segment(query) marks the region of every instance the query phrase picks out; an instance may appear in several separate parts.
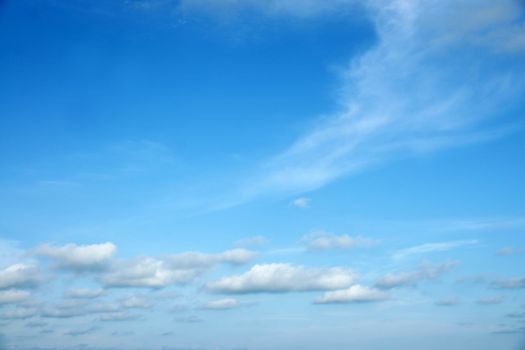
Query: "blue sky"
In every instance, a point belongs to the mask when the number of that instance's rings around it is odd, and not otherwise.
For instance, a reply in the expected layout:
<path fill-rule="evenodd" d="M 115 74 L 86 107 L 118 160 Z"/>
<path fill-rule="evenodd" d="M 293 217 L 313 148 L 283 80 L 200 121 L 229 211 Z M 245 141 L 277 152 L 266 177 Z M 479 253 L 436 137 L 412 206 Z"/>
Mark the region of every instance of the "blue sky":
<path fill-rule="evenodd" d="M 525 164 L 523 155 L 525 148 L 525 6 L 522 1 L 346 0 L 141 0 L 125 1 L 3 0 L 0 5 L 0 350 L 60 349 L 249 350 L 386 349 L 521 349 L 525 346 Z"/>

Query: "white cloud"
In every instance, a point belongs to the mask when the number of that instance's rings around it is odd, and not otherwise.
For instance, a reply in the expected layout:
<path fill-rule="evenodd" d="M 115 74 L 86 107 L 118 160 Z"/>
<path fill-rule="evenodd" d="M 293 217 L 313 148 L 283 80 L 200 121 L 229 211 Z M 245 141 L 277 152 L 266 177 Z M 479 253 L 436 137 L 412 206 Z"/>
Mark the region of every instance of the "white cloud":
<path fill-rule="evenodd" d="M 458 241 L 454 241 L 435 243 L 428 243 L 400 250 L 394 254 L 394 259 L 400 259 L 405 258 L 414 255 L 418 255 L 435 252 L 440 252 L 462 247 L 467 246 L 474 245 L 480 243 L 476 240 L 462 240 Z"/>
<path fill-rule="evenodd" d="M 471 2 L 450 0 L 408 1 L 364 1 L 378 36 L 377 44 L 361 56 L 351 61 L 346 68 L 341 70 L 343 85 L 340 89 L 339 112 L 320 117 L 311 129 L 298 138 L 282 151 L 262 163 L 253 178 L 246 181 L 234 195 L 215 208 L 229 207 L 272 192 L 287 195 L 312 191 L 338 179 L 391 160 L 413 156 L 419 156 L 443 149 L 492 140 L 515 130 L 516 126 L 508 121 L 506 111 L 516 106 L 525 91 L 525 60 L 516 61 L 525 48 L 523 24 L 516 25 L 520 12 L 516 1 L 504 0 L 499 4 L 485 0 Z M 294 1 L 290 13 L 301 13 L 299 9 L 310 8 L 316 14 L 326 13 L 323 9 L 332 8 L 341 13 L 341 4 L 330 1 L 312 1 L 308 7 L 304 1 Z M 273 13 L 274 1 L 249 1 L 261 13 Z M 209 8 L 211 1 L 189 1 L 185 4 Z M 238 7 L 240 2 L 217 2 L 219 8 Z M 514 53 L 509 53 L 504 47 L 515 47 Z"/>
<path fill-rule="evenodd" d="M 387 289 L 406 286 L 413 286 L 424 280 L 430 280 L 438 278 L 444 274 L 452 271 L 458 264 L 458 262 L 453 261 L 435 265 L 425 263 L 418 270 L 395 273 L 390 273 L 377 280 L 376 285 L 378 288 Z"/>
<path fill-rule="evenodd" d="M 187 268 L 173 269 L 166 261 L 149 257 L 143 257 L 127 261 L 122 261 L 113 265 L 110 271 L 102 276 L 101 280 L 104 285 L 108 287 L 133 287 L 160 288 L 175 284 L 183 284 L 192 281 L 201 271 L 193 268 Z"/>
<path fill-rule="evenodd" d="M 67 291 L 66 291 L 65 295 L 70 298 L 79 299 L 92 299 L 97 298 L 104 295 L 105 291 L 104 290 L 99 288 L 97 289 L 78 288 L 74 288 Z"/>
<path fill-rule="evenodd" d="M 87 245 L 68 244 L 63 246 L 56 246 L 45 244 L 38 247 L 33 251 L 36 255 L 48 257 L 54 260 L 60 268 L 76 270 L 87 270 L 98 269 L 106 267 L 112 257 L 117 249 L 113 243 L 107 242 L 106 243 Z"/>
<path fill-rule="evenodd" d="M 39 273 L 38 269 L 33 265 L 21 264 L 14 264 L 0 271 L 0 289 L 20 288 L 24 288 L 33 287 L 39 283 L 41 279 Z"/>
<path fill-rule="evenodd" d="M 323 232 L 316 232 L 304 236 L 301 240 L 310 249 L 317 250 L 340 249 L 352 248 L 356 247 L 365 246 L 369 246 L 377 243 L 377 240 L 370 239 L 358 236 L 356 237 L 352 237 L 346 234 L 342 235 L 337 235 L 329 233 Z"/>
<path fill-rule="evenodd" d="M 218 264 L 226 264 L 239 265 L 244 264 L 252 260 L 256 254 L 246 249 L 234 249 L 215 254 L 208 254 L 197 252 L 189 252 L 172 255 L 164 258 L 142 257 L 129 260 L 123 260 L 112 264 L 110 270 L 101 276 L 101 280 L 104 285 L 108 287 L 128 287 L 161 288 L 171 285 L 178 284 L 185 284 L 189 283 L 208 270 Z"/>
<path fill-rule="evenodd" d="M 356 279 L 356 275 L 348 269 L 338 267 L 328 268 L 309 268 L 287 264 L 275 264 L 267 264 L 255 265 L 248 271 L 240 275 L 227 277 L 221 279 L 207 284 L 206 287 L 210 290 L 215 292 L 230 293 L 258 293 L 262 292 L 277 293 L 297 291 L 332 290 L 346 288 L 353 284 Z"/>
<path fill-rule="evenodd" d="M 31 295 L 29 292 L 20 290 L 3 290 L 5 291 L 0 291 L 0 305 L 3 304 L 9 304 L 18 303 L 23 301 L 28 300 Z"/>
<path fill-rule="evenodd" d="M 305 209 L 310 207 L 311 198 L 301 197 L 299 198 L 297 198 L 292 201 L 291 204 L 296 207 Z"/>
<path fill-rule="evenodd" d="M 358 285 L 354 285 L 346 289 L 325 292 L 322 297 L 315 300 L 315 303 L 319 304 L 340 303 L 372 302 L 388 300 L 387 294 L 382 291 L 364 286 Z"/>
<path fill-rule="evenodd" d="M 226 299 L 222 299 L 210 301 L 206 303 L 204 307 L 205 309 L 216 310 L 224 310 L 236 308 L 240 306 L 240 304 L 236 299 L 230 298 L 224 298 Z"/>
<path fill-rule="evenodd" d="M 123 298 L 120 302 L 121 306 L 127 309 L 146 309 L 151 307 L 150 302 L 149 304 L 148 300 L 143 297 L 142 297 L 134 295 Z"/>
<path fill-rule="evenodd" d="M 13 320 L 20 319 L 27 319 L 33 317 L 37 315 L 37 311 L 35 308 L 25 307 L 17 307 L 17 308 L 10 310 L 7 311 L 1 314 L 0 313 L 0 318 L 3 319 Z"/>

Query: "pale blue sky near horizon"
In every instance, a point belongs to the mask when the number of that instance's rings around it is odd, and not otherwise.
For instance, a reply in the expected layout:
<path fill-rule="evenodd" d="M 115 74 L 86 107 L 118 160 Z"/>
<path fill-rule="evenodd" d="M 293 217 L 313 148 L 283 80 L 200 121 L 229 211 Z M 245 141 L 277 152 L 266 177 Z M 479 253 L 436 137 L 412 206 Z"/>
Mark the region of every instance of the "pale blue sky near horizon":
<path fill-rule="evenodd" d="M 525 125 L 525 6 L 523 1 L 351 0 L 142 0 L 128 1 L 0 0 L 0 350 L 87 349 L 229 350 L 298 349 L 486 349 L 521 350 L 525 345 Z"/>

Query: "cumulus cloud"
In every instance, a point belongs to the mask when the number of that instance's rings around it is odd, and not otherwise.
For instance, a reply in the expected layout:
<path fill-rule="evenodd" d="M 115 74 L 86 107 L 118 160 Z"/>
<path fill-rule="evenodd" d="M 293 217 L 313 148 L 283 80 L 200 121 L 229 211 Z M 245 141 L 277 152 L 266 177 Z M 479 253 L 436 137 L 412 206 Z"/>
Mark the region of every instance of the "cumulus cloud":
<path fill-rule="evenodd" d="M 321 232 L 316 232 L 304 236 L 301 240 L 309 249 L 316 250 L 341 249 L 351 248 L 365 246 L 369 246 L 377 243 L 377 240 L 367 238 L 358 236 L 356 237 L 352 237 L 346 234 L 342 235 L 336 235 L 331 233 Z"/>
<path fill-rule="evenodd" d="M 179 284 L 186 284 L 192 281 L 200 275 L 214 266 L 221 263 L 236 265 L 245 264 L 255 257 L 255 253 L 245 249 L 235 249 L 215 254 L 208 254 L 196 252 L 189 252 L 172 255 L 161 259 L 149 257 L 142 257 L 134 259 L 121 261 L 114 263 L 109 271 L 102 276 L 101 280 L 103 284 L 109 287 L 129 287 L 162 288 L 170 285 Z"/>
<path fill-rule="evenodd" d="M 79 288 L 75 288 L 73 289 L 69 289 L 65 294 L 66 297 L 76 299 L 93 299 L 105 295 L 105 291 L 103 289 L 99 288 L 95 289 Z"/>
<path fill-rule="evenodd" d="M 232 298 L 226 298 L 224 299 L 214 300 L 207 302 L 204 306 L 205 309 L 214 310 L 224 310 L 236 308 L 240 306 L 240 304 L 236 299 Z"/>
<path fill-rule="evenodd" d="M 106 243 L 87 245 L 68 244 L 63 246 L 56 246 L 45 244 L 35 248 L 34 253 L 39 256 L 47 257 L 55 261 L 59 268 L 81 271 L 86 270 L 95 270 L 107 267 L 110 260 L 118 248 L 113 243 L 107 242 Z"/>
<path fill-rule="evenodd" d="M 354 285 L 346 289 L 325 292 L 322 297 L 319 298 L 314 301 L 317 304 L 346 303 L 351 303 L 372 302 L 383 301 L 388 299 L 387 294 L 380 290 L 359 285 Z"/>
<path fill-rule="evenodd" d="M 28 288 L 36 286 L 41 280 L 38 269 L 34 265 L 20 264 L 14 264 L 0 271 L 0 290 L 4 289 L 17 288 Z"/>
<path fill-rule="evenodd" d="M 29 292 L 21 290 L 3 290 L 5 291 L 0 291 L 0 305 L 3 304 L 9 304 L 18 303 L 27 300 L 31 295 Z"/>
<path fill-rule="evenodd" d="M 30 307 L 18 307 L 13 309 L 3 312 L 5 313 L 0 314 L 0 318 L 3 319 L 12 320 L 27 319 L 36 316 L 38 312 L 36 308 Z"/>
<path fill-rule="evenodd" d="M 454 241 L 435 243 L 428 243 L 400 250 L 394 254 L 394 258 L 399 259 L 405 258 L 414 255 L 418 255 L 436 252 L 448 251 L 449 250 L 466 246 L 474 245 L 480 243 L 476 240 L 462 240 L 458 241 Z"/>
<path fill-rule="evenodd" d="M 376 283 L 376 287 L 383 289 L 389 289 L 399 287 L 416 285 L 422 281 L 435 279 L 441 277 L 442 275 L 452 271 L 459 263 L 455 261 L 434 265 L 426 263 L 421 265 L 419 269 L 412 271 L 393 273 L 388 274 L 379 279 Z"/>
<path fill-rule="evenodd" d="M 205 286 L 211 291 L 225 293 L 260 293 L 264 292 L 273 293 L 278 293 L 298 291 L 332 290 L 346 288 L 353 284 L 356 279 L 356 275 L 351 270 L 339 267 L 325 268 L 310 268 L 281 263 L 276 263 L 272 264 L 262 264 L 253 266 L 250 270 L 240 275 L 226 277 L 209 283 Z"/>

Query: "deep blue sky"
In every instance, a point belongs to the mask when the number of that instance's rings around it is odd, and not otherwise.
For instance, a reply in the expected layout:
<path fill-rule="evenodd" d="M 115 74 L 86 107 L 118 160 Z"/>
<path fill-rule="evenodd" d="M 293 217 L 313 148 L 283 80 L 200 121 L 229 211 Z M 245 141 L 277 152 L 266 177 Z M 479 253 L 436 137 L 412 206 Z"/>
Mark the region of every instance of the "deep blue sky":
<path fill-rule="evenodd" d="M 524 344 L 525 289 L 525 131 L 522 118 L 525 111 L 525 10 L 521 1 L 466 1 L 246 0 L 158 0 L 126 1 L 0 0 L 0 350 L 59 349 L 335 349 L 483 349 L 521 350 Z"/>

